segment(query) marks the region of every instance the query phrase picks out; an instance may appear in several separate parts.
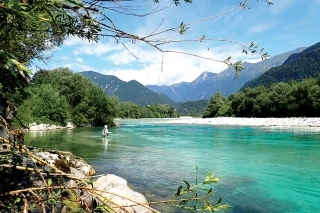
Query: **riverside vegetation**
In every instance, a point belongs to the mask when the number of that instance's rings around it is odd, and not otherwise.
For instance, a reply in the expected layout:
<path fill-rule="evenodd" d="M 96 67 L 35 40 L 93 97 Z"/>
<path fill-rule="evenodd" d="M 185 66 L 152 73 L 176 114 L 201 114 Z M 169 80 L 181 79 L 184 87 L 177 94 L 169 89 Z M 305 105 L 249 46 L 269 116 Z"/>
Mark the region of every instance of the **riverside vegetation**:
<path fill-rule="evenodd" d="M 17 115 L 11 120 L 1 114 L 0 120 L 2 153 L 1 168 L 3 172 L 13 176 L 14 172 L 20 170 L 25 172 L 25 177 L 29 177 L 30 173 L 36 174 L 40 181 L 40 187 L 24 186 L 19 183 L 13 185 L 16 189 L 1 193 L 1 208 L 8 212 L 46 212 L 49 207 L 54 213 L 53 206 L 58 204 L 63 207 L 58 209 L 70 212 L 115 211 L 111 201 L 100 197 L 94 189 L 90 188 L 92 183 L 90 178 L 76 178 L 70 175 L 68 165 L 63 158 L 56 162 L 54 166 L 40 158 L 35 157 L 30 151 L 30 147 L 23 144 L 23 132 L 11 129 L 20 127 L 27 128 L 29 123 L 34 122 L 56 123 L 62 125 L 71 120 L 76 126 L 89 126 L 112 123 L 114 117 L 132 115 L 133 111 L 121 115 L 121 105 L 118 106 L 116 97 L 108 97 L 99 89 L 93 86 L 91 82 L 68 70 L 62 69 L 51 71 L 41 70 L 35 74 L 28 68 L 34 60 L 44 61 L 51 58 L 45 56 L 44 52 L 49 52 L 62 45 L 68 37 L 73 36 L 92 42 L 97 42 L 101 36 L 111 37 L 125 46 L 119 38 L 128 39 L 130 42 L 140 40 L 164 53 L 173 51 L 160 49 L 160 45 L 172 42 L 171 36 L 166 34 L 168 39 L 153 40 L 155 34 L 163 34 L 167 32 L 173 32 L 181 35 L 187 33 L 188 27 L 185 23 L 160 33 L 156 30 L 148 37 L 140 37 L 116 28 L 106 12 L 112 11 L 120 14 L 124 11 L 115 11 L 114 6 L 106 5 L 111 1 L 93 1 L 85 2 L 69 0 L 49 0 L 27 1 L 6 0 L 0 2 L 0 94 L 4 104 L 0 113 L 6 113 L 7 106 L 13 108 L 11 115 L 15 115 L 16 109 L 11 105 L 16 105 L 18 110 Z M 179 186 L 174 200 L 162 201 L 168 204 L 175 205 L 183 210 L 193 212 L 211 212 L 226 208 L 221 202 L 221 197 L 214 201 L 212 189 L 204 186 L 217 181 L 212 172 L 200 183 L 197 178 L 194 185 L 184 181 L 184 186 Z M 174 117 L 179 115 L 169 106 L 150 107 L 145 115 Z M 269 55 L 252 42 L 247 45 L 240 44 L 244 53 L 257 53 L 264 59 Z M 80 197 L 76 190 L 81 194 L 85 191 L 103 203 L 95 207 L 86 205 Z M 215 60 L 234 68 L 237 74 L 243 69 L 241 61 L 233 62 L 231 56 L 226 59 Z M 56 182 L 52 176 L 75 181 L 76 185 L 72 187 L 65 185 L 65 180 Z M 244 9 L 251 9 L 246 0 L 229 10 Z M 194 42 L 200 42 L 210 39 L 203 35 Z M 172 0 L 176 6 L 180 5 L 180 0 Z M 183 0 L 187 3 L 191 3 L 191 0 Z M 133 12 L 125 15 L 135 15 Z M 197 57 L 202 57 L 190 54 Z"/>
<path fill-rule="evenodd" d="M 209 104 L 202 118 L 217 117 L 223 116 L 228 117 L 320 117 L 320 103 L 319 99 L 320 91 L 320 75 L 319 77 L 306 79 L 300 82 L 291 80 L 287 83 L 282 82 L 280 83 L 274 84 L 270 87 L 260 86 L 253 88 L 245 88 L 244 90 L 232 95 L 228 97 L 224 97 L 221 93 L 217 93 L 211 97 Z"/>
<path fill-rule="evenodd" d="M 58 124 L 56 125 L 65 126 L 69 120 L 77 127 L 92 126 L 103 126 L 104 124 L 113 125 L 114 118 L 140 118 L 144 117 L 151 118 L 170 118 L 179 116 L 178 112 L 171 106 L 167 105 L 161 105 L 147 106 L 143 107 L 129 102 L 120 103 L 117 97 L 111 97 L 104 94 L 102 90 L 89 80 L 80 74 L 74 73 L 70 70 L 66 68 L 60 68 L 53 70 L 43 70 L 36 73 L 31 80 L 31 84 L 23 89 L 8 95 L 13 102 L 17 105 L 18 109 L 16 117 L 12 123 L 13 127 L 23 127 L 28 128 L 29 124 L 34 122 L 39 123 Z"/>

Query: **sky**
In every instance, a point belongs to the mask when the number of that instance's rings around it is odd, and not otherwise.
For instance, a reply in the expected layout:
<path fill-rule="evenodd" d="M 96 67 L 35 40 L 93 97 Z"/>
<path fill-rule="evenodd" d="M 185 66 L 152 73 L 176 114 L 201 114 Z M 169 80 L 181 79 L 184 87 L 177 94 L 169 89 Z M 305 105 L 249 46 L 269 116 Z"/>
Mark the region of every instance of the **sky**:
<path fill-rule="evenodd" d="M 154 4 L 152 0 L 137 0 L 130 2 L 110 2 L 105 4 L 123 12 L 142 15 L 138 17 L 108 10 L 106 14 L 118 29 L 140 37 L 152 35 L 151 39 L 164 39 L 171 42 L 158 46 L 163 51 L 174 51 L 172 52 L 162 52 L 156 48 L 142 41 L 125 39 L 117 40 L 111 37 L 103 37 L 97 42 L 90 42 L 74 37 L 67 38 L 62 46 L 44 54 L 50 55 L 51 59 L 45 62 L 34 61 L 32 68 L 34 73 L 38 68 L 47 69 L 54 69 L 60 67 L 67 67 L 75 72 L 92 71 L 107 75 L 113 75 L 124 81 L 136 80 L 145 85 L 170 85 L 182 82 L 191 82 L 204 72 L 219 73 L 229 67 L 222 62 L 230 56 L 233 62 L 240 60 L 255 63 L 261 60 L 260 54 L 242 54 L 242 45 L 248 45 L 252 42 L 271 56 L 277 55 L 301 47 L 308 47 L 320 41 L 320 0 L 268 0 L 274 4 L 269 6 L 264 0 L 248 0 L 249 9 L 235 9 L 242 0 L 195 0 L 190 4 L 182 3 L 177 7 L 169 0 L 160 0 L 159 4 Z M 179 27 L 182 22 L 188 27 L 186 33 L 181 35 L 176 31 L 162 32 L 168 29 Z M 204 34 L 205 40 L 199 41 Z M 156 9 L 156 13 L 148 14 Z"/>

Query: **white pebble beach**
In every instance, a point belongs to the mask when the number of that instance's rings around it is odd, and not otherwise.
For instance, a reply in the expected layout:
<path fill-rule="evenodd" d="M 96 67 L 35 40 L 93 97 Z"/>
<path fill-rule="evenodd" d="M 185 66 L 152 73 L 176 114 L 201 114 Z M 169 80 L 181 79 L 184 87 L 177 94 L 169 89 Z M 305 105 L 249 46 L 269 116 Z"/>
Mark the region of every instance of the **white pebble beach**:
<path fill-rule="evenodd" d="M 291 127 L 320 127 L 320 117 L 308 118 L 301 117 L 281 118 L 251 118 L 229 117 L 206 118 L 180 117 L 179 119 L 170 119 L 161 121 L 158 123 L 165 123 L 188 124 L 198 124 L 222 126 L 222 125 L 227 126 L 262 126 L 266 127 L 268 126 Z"/>

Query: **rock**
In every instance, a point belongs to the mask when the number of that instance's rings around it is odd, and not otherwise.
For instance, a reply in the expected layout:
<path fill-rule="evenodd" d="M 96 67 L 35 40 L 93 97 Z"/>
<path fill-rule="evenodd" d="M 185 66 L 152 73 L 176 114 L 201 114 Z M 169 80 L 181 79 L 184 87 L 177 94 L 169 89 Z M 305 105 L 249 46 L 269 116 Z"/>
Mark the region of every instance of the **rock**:
<path fill-rule="evenodd" d="M 110 204 L 116 211 L 118 213 L 132 212 L 133 213 L 137 212 L 138 213 L 152 213 L 151 210 L 143 206 L 144 205 L 149 206 L 147 199 L 141 194 L 132 190 L 128 185 L 127 181 L 122 178 L 112 174 L 108 174 L 97 179 L 97 181 L 93 185 L 95 189 L 109 191 L 107 192 L 100 192 L 102 196 L 107 198 L 111 200 L 117 204 Z M 127 206 L 122 209 L 115 205 L 120 206 Z"/>
<path fill-rule="evenodd" d="M 17 108 L 6 98 L 1 94 L 0 95 L 0 116 L 6 120 L 9 121 L 13 120 L 14 117 L 17 111 Z"/>
<path fill-rule="evenodd" d="M 30 123 L 29 126 L 29 130 L 32 131 L 41 131 L 52 130 L 63 129 L 67 129 L 74 128 L 74 125 L 70 122 L 68 122 L 66 126 L 61 126 L 46 124 L 41 124 L 43 123 L 38 124 L 34 122 L 35 123 Z"/>
<path fill-rule="evenodd" d="M 95 175 L 96 173 L 92 166 L 87 163 L 81 158 L 69 152 L 65 152 L 54 150 L 49 150 L 23 145 L 21 149 L 15 148 L 9 143 L 0 144 L 0 162 L 1 160 L 0 175 L 1 179 L 0 184 L 0 195 L 11 191 L 20 190 L 37 187 L 45 187 L 50 179 L 51 186 L 77 187 L 74 190 L 82 200 L 85 200 L 87 206 L 92 206 L 93 197 L 86 190 L 77 189 L 82 178 L 86 178 L 91 175 Z M 7 208 L 9 208 L 10 199 L 6 200 L 1 198 L 0 212 L 9 212 Z M 56 205 L 47 205 L 44 207 L 48 208 L 48 212 L 53 212 L 52 208 L 57 208 L 55 212 L 59 213 L 62 208 L 58 208 L 59 201 Z M 9 211 L 12 212 L 23 212 L 17 209 L 22 209 L 23 203 L 20 202 L 15 205 L 16 211 Z M 43 212 L 36 208 L 27 212 Z M 53 169 L 54 167 L 65 173 L 62 174 L 58 171 Z M 44 196 L 43 199 L 47 195 L 39 193 L 39 197 Z M 57 193 L 62 190 L 59 189 L 55 191 Z"/>
<path fill-rule="evenodd" d="M 74 174 L 77 177 L 82 178 L 86 176 L 92 176 L 96 174 L 96 172 L 91 165 L 86 162 L 81 158 L 72 154 L 71 152 L 67 152 L 54 150 L 46 150 L 44 149 L 32 148 L 37 150 L 38 151 L 32 150 L 35 155 L 49 163 L 51 165 L 56 167 L 60 160 L 60 162 L 67 165 L 70 169 L 68 173 Z"/>
<path fill-rule="evenodd" d="M 87 185 L 86 181 L 90 181 L 92 175 L 95 175 L 96 173 L 92 166 L 87 163 L 81 158 L 69 152 L 45 149 L 23 145 L 21 149 L 27 151 L 20 151 L 14 148 L 8 143 L 0 144 L 0 160 L 8 166 L 0 167 L 0 195 L 12 191 L 37 187 L 44 187 L 50 181 L 52 186 L 76 187 L 73 189 L 77 194 L 84 205 L 91 209 L 102 203 L 89 191 L 77 188 L 82 185 L 88 188 L 92 187 L 98 190 L 103 190 L 106 192 L 97 192 L 103 197 L 113 202 L 109 204 L 118 213 L 132 212 L 141 213 L 153 213 L 149 208 L 149 204 L 146 198 L 141 194 L 132 190 L 125 179 L 112 174 L 105 175 L 99 178 L 91 184 Z M 59 201 L 54 205 L 44 205 L 48 212 L 58 212 L 56 213 L 68 212 L 65 205 Z M 6 205 L 0 206 L 0 212 L 6 212 L 9 200 L 0 200 Z M 17 212 L 22 211 L 23 203 L 16 203 Z M 63 175 L 52 168 L 57 168 L 65 173 Z M 31 211 L 31 213 L 41 211 L 38 207 Z M 45 194 L 38 194 L 38 196 L 45 196 Z M 55 193 L 62 191 L 58 189 Z M 85 180 L 81 183 L 80 179 Z M 70 175 L 76 178 L 70 178 Z M 71 190 L 65 190 L 66 193 Z"/>
<path fill-rule="evenodd" d="M 72 122 L 68 122 L 66 128 L 74 128 L 74 126 Z"/>

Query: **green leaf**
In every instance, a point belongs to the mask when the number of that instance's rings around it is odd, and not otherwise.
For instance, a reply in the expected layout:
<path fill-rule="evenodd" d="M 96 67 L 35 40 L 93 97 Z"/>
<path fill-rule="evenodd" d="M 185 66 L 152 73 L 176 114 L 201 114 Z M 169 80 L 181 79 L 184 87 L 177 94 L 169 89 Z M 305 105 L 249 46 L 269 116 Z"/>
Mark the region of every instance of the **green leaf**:
<path fill-rule="evenodd" d="M 21 198 L 17 197 L 14 201 L 14 203 L 19 203 L 21 200 Z"/>
<path fill-rule="evenodd" d="M 207 193 L 208 196 L 212 191 L 212 188 L 210 188 L 210 189 Z"/>
<path fill-rule="evenodd" d="M 190 185 L 187 181 L 183 180 L 186 184 L 187 186 L 187 190 L 191 189 L 190 188 Z"/>
<path fill-rule="evenodd" d="M 180 196 L 181 194 L 182 186 L 179 186 L 179 187 L 175 195 L 176 196 Z"/>
<path fill-rule="evenodd" d="M 227 209 L 231 207 L 228 205 L 219 205 L 219 209 Z"/>
<path fill-rule="evenodd" d="M 217 202 L 217 204 L 220 204 L 222 201 L 222 197 L 220 196 Z"/>
<path fill-rule="evenodd" d="M 24 71 L 28 73 L 28 74 L 32 74 L 31 70 L 28 69 L 24 64 L 25 63 L 21 63 L 14 59 L 10 59 L 12 63 L 12 64 L 16 65 L 16 66 L 20 72 L 20 74 L 24 76 L 23 70 Z"/>
<path fill-rule="evenodd" d="M 214 178 L 214 173 L 211 171 L 210 171 L 203 182 L 201 183 L 205 184 L 209 184 L 214 183 L 219 181 L 219 178 Z"/>
<path fill-rule="evenodd" d="M 214 174 L 211 170 L 206 177 L 205 180 L 206 181 L 208 181 L 213 178 Z"/>
<path fill-rule="evenodd" d="M 52 179 L 48 179 L 48 184 L 47 182 L 48 186 L 50 186 L 52 185 Z"/>

